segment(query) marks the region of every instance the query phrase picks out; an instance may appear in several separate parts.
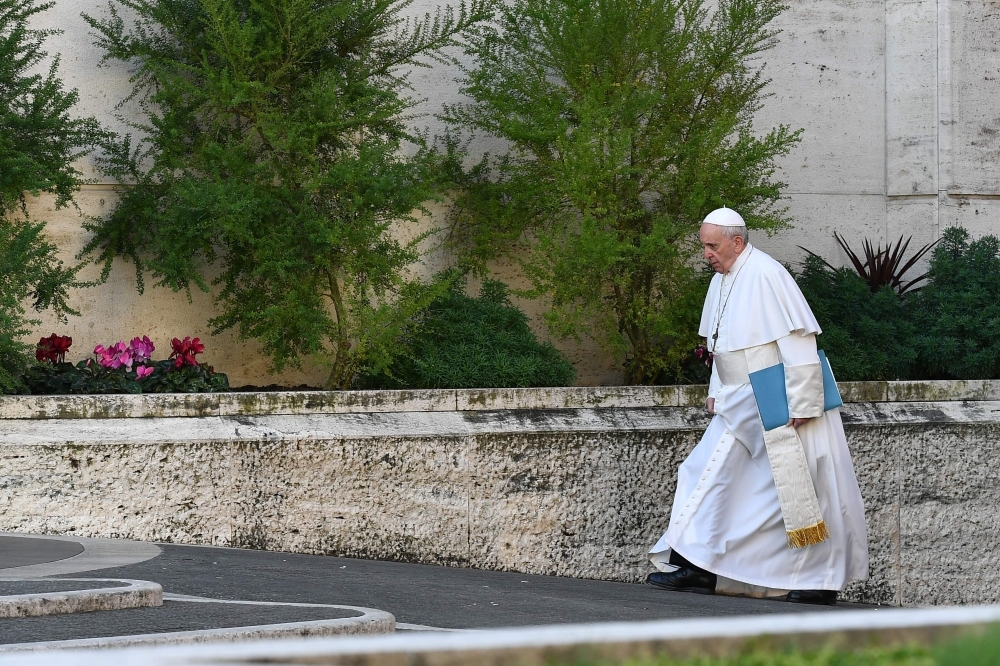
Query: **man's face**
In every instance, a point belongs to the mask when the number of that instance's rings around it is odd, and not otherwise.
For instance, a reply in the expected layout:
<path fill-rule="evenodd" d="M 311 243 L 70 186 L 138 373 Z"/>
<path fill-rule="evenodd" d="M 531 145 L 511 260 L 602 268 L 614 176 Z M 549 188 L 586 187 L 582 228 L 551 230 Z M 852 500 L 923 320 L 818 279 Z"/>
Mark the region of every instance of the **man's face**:
<path fill-rule="evenodd" d="M 718 273 L 727 273 L 745 247 L 742 237 L 729 238 L 723 231 L 722 227 L 710 224 L 703 224 L 700 229 L 699 235 L 703 250 L 703 256 Z"/>

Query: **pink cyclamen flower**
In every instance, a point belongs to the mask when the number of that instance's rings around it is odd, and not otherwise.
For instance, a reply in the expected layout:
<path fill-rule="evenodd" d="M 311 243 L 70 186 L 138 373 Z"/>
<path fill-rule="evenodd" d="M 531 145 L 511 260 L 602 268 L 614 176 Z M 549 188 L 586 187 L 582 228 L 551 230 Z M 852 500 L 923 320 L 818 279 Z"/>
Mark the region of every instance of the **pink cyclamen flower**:
<path fill-rule="evenodd" d="M 131 349 L 127 349 L 116 356 L 117 367 L 124 367 L 129 371 L 132 367 L 134 360 Z"/>
<path fill-rule="evenodd" d="M 153 373 L 154 369 L 153 367 L 141 366 L 137 366 L 135 370 L 136 370 L 137 380 L 142 378 L 148 376 Z"/>
<path fill-rule="evenodd" d="M 97 357 L 98 362 L 101 366 L 106 368 L 111 367 L 116 353 L 110 349 L 106 348 L 102 345 L 97 345 L 94 349 L 94 353 Z"/>
<path fill-rule="evenodd" d="M 101 366 L 107 368 L 116 369 L 123 366 L 131 367 L 133 360 L 131 349 L 124 342 L 120 341 L 106 348 L 101 345 L 95 347 L 94 352 L 98 357 L 98 361 Z"/>
<path fill-rule="evenodd" d="M 131 350 L 136 361 L 143 361 L 149 359 L 155 349 L 153 342 L 146 335 L 141 338 L 137 337 L 133 338 L 130 344 Z"/>

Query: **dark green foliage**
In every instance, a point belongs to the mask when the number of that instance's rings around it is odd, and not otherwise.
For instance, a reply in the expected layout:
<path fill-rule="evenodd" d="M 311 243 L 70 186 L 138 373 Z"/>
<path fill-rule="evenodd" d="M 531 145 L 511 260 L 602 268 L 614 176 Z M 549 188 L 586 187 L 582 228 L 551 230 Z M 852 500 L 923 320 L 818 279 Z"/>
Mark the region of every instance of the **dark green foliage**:
<path fill-rule="evenodd" d="M 700 344 L 687 354 L 683 359 L 676 377 L 676 384 L 708 384 L 711 377 L 711 355 L 707 348 L 704 344 Z"/>
<path fill-rule="evenodd" d="M 25 382 L 30 394 L 120 394 L 221 392 L 230 390 L 227 374 L 216 372 L 205 364 L 187 365 L 177 368 L 172 360 L 164 360 L 153 363 L 153 374 L 138 380 L 133 372 L 125 372 L 121 369 L 114 370 L 103 368 L 91 359 L 76 363 L 36 364 L 26 373 Z"/>
<path fill-rule="evenodd" d="M 114 256 L 128 257 L 135 263 L 140 291 L 145 272 L 172 290 L 209 289 L 209 272 L 214 271 L 219 315 L 210 321 L 216 332 L 235 328 L 241 337 L 257 339 L 277 370 L 313 355 L 332 365 L 326 388 L 346 388 L 361 366 L 386 362 L 403 323 L 432 299 L 439 287 L 424 288 L 405 278 L 405 269 L 419 258 L 419 238 L 400 242 L 417 209 L 436 194 L 438 157 L 407 129 L 405 115 L 416 102 L 405 96 L 407 69 L 425 59 L 439 59 L 458 33 L 487 15 L 481 0 L 409 23 L 401 17 L 411 0 L 123 0 L 111 4 L 105 18 L 86 17 L 108 59 L 135 65 L 133 97 L 141 102 L 148 118 L 138 148 L 127 138 L 113 145 L 103 165 L 107 174 L 136 186 L 122 189 L 116 210 L 91 228 L 97 234 L 86 250 L 97 254 L 109 271 Z M 138 17 L 128 26 L 118 8 Z"/>
<path fill-rule="evenodd" d="M 921 371 L 929 378 L 952 378 L 965 379 L 1000 378 L 1000 240 L 992 234 L 972 242 L 967 231 L 960 228 L 949 228 L 943 232 L 941 243 L 934 250 L 930 264 L 929 283 L 918 292 L 913 311 L 917 334 L 912 340 L 919 355 Z"/>
<path fill-rule="evenodd" d="M 909 299 L 902 299 L 887 285 L 873 293 L 866 282 L 854 271 L 848 268 L 831 269 L 820 257 L 809 255 L 796 279 L 823 331 L 817 340 L 818 347 L 825 350 L 838 381 L 896 380 L 911 378 L 917 366 L 917 353 L 912 344 L 916 330 L 912 322 Z"/>
<path fill-rule="evenodd" d="M 824 331 L 817 341 L 827 352 L 838 380 L 967 379 L 1000 378 L 1000 251 L 1000 239 L 991 234 L 973 242 L 965 229 L 948 228 L 933 251 L 925 287 L 900 296 L 888 285 L 872 293 L 863 279 L 849 268 L 833 269 L 816 255 L 808 257 L 797 280 Z"/>
<path fill-rule="evenodd" d="M 447 110 L 446 117 L 461 128 L 506 139 L 512 149 L 500 158 L 489 157 L 458 179 L 460 186 L 451 236 L 471 264 L 480 268 L 494 255 L 510 253 L 519 259 L 534 288 L 527 295 L 546 296 L 552 304 L 546 323 L 558 337 L 592 334 L 624 362 L 626 384 L 674 382 L 698 340 L 696 332 L 708 276 L 697 267 L 698 247 L 693 238 L 704 215 L 723 204 L 739 210 L 752 228 L 774 230 L 787 224 L 783 209 L 777 205 L 781 184 L 773 179 L 776 159 L 798 142 L 798 133 L 782 126 L 764 134 L 752 125 L 767 83 L 756 59 L 776 42 L 776 32 L 768 26 L 783 8 L 778 0 L 722 0 L 714 12 L 701 0 L 514 0 L 503 4 L 497 21 L 477 28 L 468 53 L 476 64 L 465 70 L 464 91 L 474 102 Z"/>
<path fill-rule="evenodd" d="M 527 315 L 509 302 L 506 286 L 499 282 L 488 280 L 483 283 L 478 299 L 463 294 L 463 281 L 457 281 L 412 324 L 412 333 L 405 338 L 405 349 L 385 372 L 362 377 L 360 385 L 369 388 L 477 388 L 564 386 L 572 383 L 575 373 L 568 360 L 549 343 L 540 344 L 528 325 Z"/>
<path fill-rule="evenodd" d="M 31 362 L 31 348 L 20 341 L 38 321 L 28 317 L 26 303 L 37 311 L 52 309 L 60 318 L 69 313 L 76 314 L 67 303 L 67 289 L 77 285 L 75 278 L 79 267 L 66 267 L 56 258 L 57 248 L 43 238 L 44 223 L 30 220 L 25 202 L 25 192 L 55 194 L 57 206 L 68 205 L 80 184 L 81 175 L 73 166 L 73 162 L 88 151 L 101 136 L 99 127 L 94 119 L 72 119 L 68 113 L 78 98 L 76 91 L 64 91 L 57 75 L 58 59 L 53 60 L 45 73 L 36 73 L 48 55 L 42 50 L 43 41 L 54 32 L 33 30 L 27 26 L 32 17 L 51 7 L 53 3 L 39 3 L 34 0 L 0 0 L 0 393 L 24 390 L 20 377 Z"/>

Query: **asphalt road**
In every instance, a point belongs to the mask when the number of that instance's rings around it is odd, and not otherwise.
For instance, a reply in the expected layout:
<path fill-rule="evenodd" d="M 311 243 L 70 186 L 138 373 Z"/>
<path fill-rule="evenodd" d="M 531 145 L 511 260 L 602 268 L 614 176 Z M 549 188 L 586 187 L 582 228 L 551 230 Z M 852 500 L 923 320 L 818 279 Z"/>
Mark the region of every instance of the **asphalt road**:
<path fill-rule="evenodd" d="M 135 564 L 69 574 L 65 578 L 126 578 L 158 582 L 166 593 L 227 600 L 349 605 L 390 611 L 399 623 L 439 629 L 472 629 L 549 624 L 828 611 L 860 607 L 852 603 L 831 607 L 798 605 L 785 602 L 667 592 L 653 586 L 502 572 L 237 549 L 161 544 L 160 555 Z M 0 644 L 102 637 L 267 624 L 342 617 L 344 611 L 295 607 L 192 603 L 167 600 L 162 607 L 0 620 Z M 72 542 L 0 536 L 0 576 L 12 573 L 7 567 L 68 558 L 82 550 Z M 6 594 L 20 591 L 16 585 L 9 585 Z"/>
<path fill-rule="evenodd" d="M 3 569 L 52 562 L 70 558 L 83 552 L 84 548 L 81 544 L 71 541 L 40 539 L 12 536 L 0 536 L 0 574 L 3 574 Z"/>
<path fill-rule="evenodd" d="M 855 607 L 852 603 L 831 607 L 806 606 L 774 601 L 668 592 L 645 585 L 400 563 L 234 549 L 164 545 L 161 556 L 135 565 L 99 571 L 101 576 L 134 578 L 159 582 L 166 592 L 226 599 L 342 604 L 375 608 L 391 612 L 399 622 L 446 628 L 479 628 L 577 622 L 613 621 L 794 612 Z"/>

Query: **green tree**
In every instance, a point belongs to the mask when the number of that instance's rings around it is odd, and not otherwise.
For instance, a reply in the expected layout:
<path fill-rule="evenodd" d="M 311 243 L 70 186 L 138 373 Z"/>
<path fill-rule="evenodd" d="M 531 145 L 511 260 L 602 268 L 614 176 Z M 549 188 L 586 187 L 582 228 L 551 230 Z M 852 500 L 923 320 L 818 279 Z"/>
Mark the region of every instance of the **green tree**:
<path fill-rule="evenodd" d="M 775 159 L 796 144 L 799 134 L 782 125 L 763 135 L 752 126 L 767 83 L 757 57 L 776 42 L 776 31 L 768 26 L 783 8 L 777 0 L 721 0 L 713 13 L 699 0 L 511 0 L 493 24 L 478 27 L 468 49 L 475 63 L 465 70 L 464 91 L 474 102 L 446 110 L 445 117 L 462 128 L 507 140 L 511 151 L 498 158 L 487 157 L 460 181 L 466 187 L 456 200 L 452 238 L 467 251 L 474 267 L 498 253 L 514 250 L 533 285 L 532 293 L 552 300 L 546 322 L 557 336 L 591 333 L 625 361 L 625 381 L 632 384 L 671 381 L 694 345 L 707 276 L 697 265 L 695 233 L 705 214 L 722 204 L 739 210 L 751 228 L 773 231 L 787 224 L 784 209 L 778 205 L 782 184 L 774 179 Z"/>
<path fill-rule="evenodd" d="M 104 18 L 86 17 L 108 59 L 135 64 L 133 96 L 144 108 L 147 121 L 135 127 L 144 135 L 134 148 L 129 136 L 110 148 L 104 169 L 125 184 L 115 211 L 91 226 L 96 236 L 87 249 L 105 261 L 105 275 L 116 255 L 133 260 L 141 292 L 146 272 L 174 291 L 217 286 L 215 332 L 234 328 L 243 339 L 258 339 L 276 371 L 311 354 L 330 359 L 327 388 L 346 388 L 361 367 L 388 363 L 393 341 L 409 316 L 427 304 L 441 289 L 406 279 L 406 268 L 418 259 L 420 238 L 402 243 L 397 232 L 416 221 L 413 213 L 436 194 L 438 158 L 421 137 L 408 130 L 406 115 L 417 102 L 406 95 L 408 69 L 441 58 L 462 31 L 488 15 L 484 0 L 473 0 L 414 21 L 402 17 L 411 0 L 123 0 L 111 4 Z M 125 7 L 137 17 L 129 27 L 118 8 Z"/>
<path fill-rule="evenodd" d="M 44 74 L 37 71 L 48 56 L 42 49 L 45 39 L 58 31 L 30 29 L 29 22 L 32 17 L 50 8 L 54 3 L 39 3 L 34 0 L 0 0 L 0 393 L 21 390 L 20 378 L 30 361 L 30 347 L 20 342 L 40 321 L 29 318 L 26 307 L 29 302 L 36 312 L 50 308 L 60 317 L 77 313 L 68 306 L 67 289 L 75 285 L 79 266 L 67 267 L 56 258 L 57 248 L 44 237 L 44 223 L 30 219 L 24 194 L 55 194 L 57 207 L 68 205 L 83 180 L 73 163 L 90 150 L 102 134 L 95 119 L 71 118 L 70 111 L 78 99 L 77 91 L 65 91 L 58 76 L 59 58 L 53 58 Z"/>

